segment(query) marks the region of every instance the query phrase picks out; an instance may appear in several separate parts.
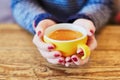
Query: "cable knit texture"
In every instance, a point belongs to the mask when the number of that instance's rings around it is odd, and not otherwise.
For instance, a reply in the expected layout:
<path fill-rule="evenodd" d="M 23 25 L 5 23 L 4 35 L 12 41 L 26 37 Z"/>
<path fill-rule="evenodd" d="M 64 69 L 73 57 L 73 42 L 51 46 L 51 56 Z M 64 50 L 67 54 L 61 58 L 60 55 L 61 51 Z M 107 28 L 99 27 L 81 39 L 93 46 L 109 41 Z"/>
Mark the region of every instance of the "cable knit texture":
<path fill-rule="evenodd" d="M 12 0 L 12 4 L 11 4 L 13 15 L 16 21 L 24 28 L 30 32 L 34 34 L 34 30 L 32 26 L 32 22 L 35 21 L 36 24 L 38 24 L 38 22 L 44 19 L 51 19 L 57 22 L 72 22 L 77 19 L 82 18 L 92 20 L 95 25 L 97 29 L 97 30 L 103 26 L 108 20 L 110 17 L 111 12 L 111 8 L 110 5 L 112 5 L 112 0 Z"/>

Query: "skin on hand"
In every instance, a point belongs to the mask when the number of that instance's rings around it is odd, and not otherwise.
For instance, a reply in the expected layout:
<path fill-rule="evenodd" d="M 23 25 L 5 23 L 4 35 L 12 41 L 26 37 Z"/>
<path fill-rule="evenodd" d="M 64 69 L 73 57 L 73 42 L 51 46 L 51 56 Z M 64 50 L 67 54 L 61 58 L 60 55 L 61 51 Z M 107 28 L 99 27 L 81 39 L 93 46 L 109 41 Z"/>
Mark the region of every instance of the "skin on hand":
<path fill-rule="evenodd" d="M 56 47 L 52 44 L 50 43 L 45 43 L 42 38 L 43 38 L 44 32 L 44 30 L 48 27 L 53 25 L 56 24 L 53 20 L 47 19 L 40 21 L 35 29 L 36 33 L 34 36 L 33 41 L 33 42 L 37 47 L 42 56 L 50 63 L 55 64 L 59 64 L 63 65 L 64 63 L 64 59 L 65 58 L 61 57 L 62 56 L 60 52 L 58 51 L 52 50 Z"/>
<path fill-rule="evenodd" d="M 88 36 L 88 40 L 87 44 L 91 50 L 94 50 L 97 46 L 97 42 L 94 35 L 96 29 L 92 21 L 85 19 L 77 19 L 76 22 L 75 20 L 73 24 L 77 25 L 81 27 L 84 27 L 87 31 Z"/>
<path fill-rule="evenodd" d="M 85 19 L 78 19 L 74 21 L 73 24 L 78 25 L 80 27 L 84 27 L 87 31 L 88 38 L 87 45 L 89 46 L 90 50 L 94 50 L 97 46 L 97 42 L 94 35 L 95 31 L 96 30 L 94 25 L 92 21 Z M 76 54 L 77 52 L 77 55 L 73 55 L 70 57 L 66 57 L 65 62 L 66 62 L 65 65 L 67 67 L 71 65 L 83 65 L 88 62 L 89 58 L 89 57 L 83 60 L 80 59 L 78 55 L 84 55 L 83 51 L 80 47 L 80 49 L 77 49 Z"/>
<path fill-rule="evenodd" d="M 49 19 L 45 19 L 45 20 L 40 21 L 36 28 L 35 29 L 36 33 L 33 39 L 33 42 L 37 47 L 39 51 L 44 58 L 46 58 L 46 60 L 50 63 L 54 64 L 58 64 L 65 65 L 67 67 L 69 67 L 71 65 L 82 65 L 88 62 L 89 58 L 89 57 L 83 60 L 80 59 L 77 55 L 73 55 L 69 57 L 64 58 L 63 56 L 62 58 L 62 54 L 58 51 L 56 51 L 54 50 L 55 46 L 52 44 L 43 42 L 42 38 L 44 34 L 44 30 L 48 27 L 53 25 L 56 24 L 55 22 Z M 97 44 L 96 40 L 94 36 L 95 30 L 95 28 L 92 22 L 88 20 L 84 19 L 80 19 L 76 20 L 73 24 L 75 24 L 81 27 L 83 27 L 87 29 L 88 37 L 89 35 L 88 41 L 87 43 L 91 50 L 94 50 L 96 48 Z M 77 49 L 76 53 L 79 55 L 80 53 L 80 56 L 83 51 L 82 49 Z M 88 25 L 85 25 L 86 24 Z"/>

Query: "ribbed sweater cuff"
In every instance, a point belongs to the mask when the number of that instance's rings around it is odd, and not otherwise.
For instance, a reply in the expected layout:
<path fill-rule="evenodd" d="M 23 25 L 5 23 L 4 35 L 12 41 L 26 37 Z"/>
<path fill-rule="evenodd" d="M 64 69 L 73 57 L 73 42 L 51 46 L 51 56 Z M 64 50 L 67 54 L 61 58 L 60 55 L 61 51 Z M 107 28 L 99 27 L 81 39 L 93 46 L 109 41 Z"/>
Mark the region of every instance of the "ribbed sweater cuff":
<path fill-rule="evenodd" d="M 47 19 L 51 19 L 55 21 L 56 21 L 55 17 L 54 17 L 51 15 L 47 13 L 42 13 L 44 14 L 40 14 L 36 16 L 35 15 L 34 21 L 34 25 L 32 26 L 36 27 L 41 20 Z"/>
<path fill-rule="evenodd" d="M 77 19 L 82 18 L 90 20 L 94 23 L 92 19 L 88 16 L 84 14 L 78 14 L 71 16 L 68 18 L 68 22 L 72 23 Z"/>

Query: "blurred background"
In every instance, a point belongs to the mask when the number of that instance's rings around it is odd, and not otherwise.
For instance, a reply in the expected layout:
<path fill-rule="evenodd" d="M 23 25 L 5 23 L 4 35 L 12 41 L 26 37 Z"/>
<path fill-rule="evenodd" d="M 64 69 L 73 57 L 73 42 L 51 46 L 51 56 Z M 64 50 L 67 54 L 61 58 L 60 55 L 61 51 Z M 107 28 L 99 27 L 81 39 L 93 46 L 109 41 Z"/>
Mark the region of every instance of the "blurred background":
<path fill-rule="evenodd" d="M 10 2 L 11 0 L 0 0 L 0 9 L 1 11 L 0 11 L 0 23 L 15 23 L 15 22 L 12 16 L 12 12 L 10 8 Z M 119 14 L 116 13 L 120 12 L 120 0 L 113 0 L 115 4 L 113 9 L 115 12 L 113 15 L 112 19 L 109 21 L 113 23 L 120 23 L 120 13 Z M 115 18 L 117 18 L 117 22 L 115 21 Z M 112 21 L 111 21 L 112 20 Z"/>
<path fill-rule="evenodd" d="M 12 0 L 0 0 L 0 11 L 1 9 L 0 14 L 0 23 L 14 23 L 15 22 L 12 16 L 12 14 L 10 8 L 10 1 Z"/>

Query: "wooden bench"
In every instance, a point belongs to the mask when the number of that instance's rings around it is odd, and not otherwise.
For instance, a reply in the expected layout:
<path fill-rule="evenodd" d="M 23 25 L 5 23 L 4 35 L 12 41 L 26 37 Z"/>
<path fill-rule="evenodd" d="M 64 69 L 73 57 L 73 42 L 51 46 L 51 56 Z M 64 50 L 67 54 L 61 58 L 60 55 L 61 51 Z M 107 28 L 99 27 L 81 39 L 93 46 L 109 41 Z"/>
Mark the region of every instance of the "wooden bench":
<path fill-rule="evenodd" d="M 0 27 L 0 80 L 94 80 L 98 79 L 101 80 L 105 79 L 112 80 L 120 80 L 120 26 L 108 26 L 100 32 L 97 36 L 98 46 L 96 50 L 92 52 L 91 57 L 91 58 L 87 64 L 86 65 L 74 68 L 69 68 L 54 66 L 50 64 L 42 58 L 36 48 L 32 42 L 32 40 L 33 36 L 29 33 L 21 28 L 17 25 L 13 24 L 1 24 Z"/>

